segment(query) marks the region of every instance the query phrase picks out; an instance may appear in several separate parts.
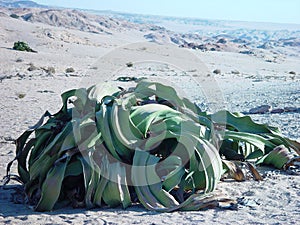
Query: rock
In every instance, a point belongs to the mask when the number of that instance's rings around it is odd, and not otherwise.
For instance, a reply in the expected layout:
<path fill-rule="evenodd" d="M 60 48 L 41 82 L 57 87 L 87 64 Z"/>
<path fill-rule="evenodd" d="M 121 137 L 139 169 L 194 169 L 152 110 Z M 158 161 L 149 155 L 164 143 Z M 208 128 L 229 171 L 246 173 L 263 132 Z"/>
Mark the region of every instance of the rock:
<path fill-rule="evenodd" d="M 15 19 L 19 19 L 19 16 L 16 14 L 14 13 L 9 16 Z"/>
<path fill-rule="evenodd" d="M 233 74 L 237 74 L 236 75 L 241 73 L 237 70 L 234 70 L 230 72 Z"/>
<path fill-rule="evenodd" d="M 281 108 L 275 108 L 277 109 L 273 109 L 271 112 L 272 114 L 279 113 L 283 113 L 285 110 Z"/>
<path fill-rule="evenodd" d="M 198 48 L 203 51 L 207 51 L 208 49 L 206 45 L 202 44 L 201 44 L 197 46 L 199 47 Z M 211 48 L 211 51 L 215 51 L 216 49 L 215 48 Z"/>
<path fill-rule="evenodd" d="M 273 43 L 269 41 L 270 42 L 265 42 L 264 44 L 257 46 L 257 48 L 266 49 L 270 49 L 274 47 L 274 44 Z"/>
<path fill-rule="evenodd" d="M 65 72 L 67 73 L 71 73 L 75 72 L 74 68 L 70 67 L 68 68 L 67 68 Z"/>
<path fill-rule="evenodd" d="M 24 93 L 16 93 L 18 99 L 21 99 L 25 97 L 27 95 Z"/>
<path fill-rule="evenodd" d="M 136 81 L 139 79 L 135 77 L 125 77 L 121 76 L 123 77 L 119 77 L 115 80 L 123 82 Z"/>
<path fill-rule="evenodd" d="M 1 84 L 3 80 L 8 79 L 10 79 L 14 76 L 10 75 L 6 75 L 4 76 L 0 76 L 0 82 Z"/>
<path fill-rule="evenodd" d="M 207 51 L 208 50 L 207 46 L 203 44 L 199 44 L 191 42 L 189 43 L 185 43 L 179 46 L 180 47 L 194 49 L 194 50 L 199 49 L 203 51 Z"/>
<path fill-rule="evenodd" d="M 55 72 L 55 68 L 50 66 L 47 68 L 42 68 L 46 73 L 50 74 L 54 74 Z"/>
<path fill-rule="evenodd" d="M 188 43 L 188 48 L 195 49 L 200 49 L 199 45 L 196 43 Z"/>
<path fill-rule="evenodd" d="M 222 38 L 218 40 L 217 43 L 224 44 L 228 43 L 227 42 L 225 38 Z"/>
<path fill-rule="evenodd" d="M 156 39 L 157 39 L 156 35 L 152 33 L 150 33 L 145 35 L 144 34 L 144 38 L 148 39 L 152 41 Z"/>
<path fill-rule="evenodd" d="M 22 62 L 25 61 L 21 58 L 18 58 L 17 57 L 16 62 Z"/>
<path fill-rule="evenodd" d="M 179 38 L 175 37 L 170 37 L 170 40 L 174 43 L 178 45 L 180 45 L 181 41 Z"/>
<path fill-rule="evenodd" d="M 300 46 L 300 40 L 294 37 L 291 37 L 291 38 L 284 40 L 282 45 L 285 47 L 285 46 L 298 47 Z"/>
<path fill-rule="evenodd" d="M 16 76 L 19 80 L 25 78 L 27 76 L 24 74 L 17 73 Z"/>
<path fill-rule="evenodd" d="M 221 74 L 221 70 L 220 69 L 216 69 L 212 72 L 215 74 Z"/>
<path fill-rule="evenodd" d="M 289 74 L 294 75 L 296 75 L 296 72 L 294 71 L 290 71 Z"/>
<path fill-rule="evenodd" d="M 270 112 L 271 108 L 271 106 L 267 105 L 263 105 L 256 107 L 249 110 L 249 113 L 252 114 L 262 114 Z"/>
<path fill-rule="evenodd" d="M 298 110 L 298 108 L 294 107 L 284 107 L 284 111 L 287 112 L 297 112 Z"/>
<path fill-rule="evenodd" d="M 252 55 L 255 53 L 253 51 L 249 50 L 243 50 L 245 51 L 240 51 L 239 53 L 248 55 Z"/>
<path fill-rule="evenodd" d="M 31 71 L 33 71 L 39 69 L 37 67 L 32 64 L 30 64 L 29 68 L 26 70 Z"/>

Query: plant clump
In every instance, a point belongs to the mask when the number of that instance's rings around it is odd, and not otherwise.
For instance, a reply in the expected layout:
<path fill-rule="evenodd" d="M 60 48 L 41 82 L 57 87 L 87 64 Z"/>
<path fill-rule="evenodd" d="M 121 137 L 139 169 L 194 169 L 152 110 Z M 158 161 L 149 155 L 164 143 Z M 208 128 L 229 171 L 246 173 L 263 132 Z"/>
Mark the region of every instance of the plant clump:
<path fill-rule="evenodd" d="M 254 165 L 267 164 L 282 169 L 288 169 L 300 156 L 300 144 L 283 136 L 277 128 L 255 122 L 248 116 L 223 110 L 215 113 L 202 112 L 199 107 L 187 99 L 180 97 L 172 87 L 159 83 L 142 80 L 134 87 L 127 89 L 105 90 L 100 84 L 87 88 L 73 89 L 62 94 L 62 109 L 55 114 L 45 113 L 36 125 L 24 132 L 16 141 L 16 158 L 18 169 L 18 175 L 10 174 L 10 168 L 13 162 L 9 162 L 6 180 L 15 179 L 22 183 L 29 203 L 33 205 L 36 211 L 48 211 L 65 203 L 78 207 L 92 208 L 106 206 L 112 207 L 121 206 L 125 209 L 137 201 L 147 209 L 162 212 L 169 212 L 177 210 L 198 210 L 216 204 L 213 193 L 223 174 L 227 173 L 237 180 L 245 180 L 245 175 L 239 168 L 245 164 L 255 179 L 262 180 Z"/>
<path fill-rule="evenodd" d="M 15 50 L 22 51 L 33 52 L 37 53 L 35 52 L 38 52 L 29 47 L 29 45 L 27 43 L 20 41 L 16 42 L 15 41 L 13 48 Z"/>

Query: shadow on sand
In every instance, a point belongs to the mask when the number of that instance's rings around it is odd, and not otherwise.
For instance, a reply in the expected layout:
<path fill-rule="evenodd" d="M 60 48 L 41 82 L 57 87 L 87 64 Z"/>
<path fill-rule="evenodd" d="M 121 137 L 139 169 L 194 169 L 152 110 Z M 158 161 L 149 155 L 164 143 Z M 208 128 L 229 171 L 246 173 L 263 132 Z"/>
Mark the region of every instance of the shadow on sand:
<path fill-rule="evenodd" d="M 141 204 L 134 205 L 126 209 L 120 208 L 122 207 L 110 208 L 106 207 L 90 209 L 82 208 L 73 208 L 70 206 L 61 207 L 52 211 L 48 212 L 38 212 L 34 211 L 34 207 L 24 203 L 24 196 L 22 196 L 22 185 L 0 185 L 0 216 L 5 217 L 3 218 L 10 217 L 22 216 L 35 215 L 46 214 L 51 216 L 52 215 L 68 214 L 69 215 L 85 213 L 88 211 L 100 212 L 116 212 L 119 214 L 125 214 L 131 211 L 132 212 L 138 213 L 139 216 L 160 214 L 158 212 L 150 211 L 146 210 Z"/>

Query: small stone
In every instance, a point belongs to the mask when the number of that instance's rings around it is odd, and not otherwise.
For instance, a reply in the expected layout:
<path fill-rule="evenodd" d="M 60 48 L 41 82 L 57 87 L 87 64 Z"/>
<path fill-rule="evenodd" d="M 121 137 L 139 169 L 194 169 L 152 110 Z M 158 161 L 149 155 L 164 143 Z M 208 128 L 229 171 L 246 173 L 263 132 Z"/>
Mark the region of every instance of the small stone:
<path fill-rule="evenodd" d="M 55 68 L 50 66 L 49 67 L 45 69 L 45 73 L 46 72 L 50 74 L 54 74 L 55 72 Z"/>
<path fill-rule="evenodd" d="M 270 112 L 271 108 L 271 106 L 267 105 L 263 105 L 256 107 L 249 110 L 249 113 L 252 114 L 262 114 Z"/>
<path fill-rule="evenodd" d="M 39 69 L 37 67 L 32 64 L 30 64 L 29 68 L 26 70 L 31 71 L 33 71 Z"/>
<path fill-rule="evenodd" d="M 66 69 L 66 73 L 71 73 L 75 72 L 74 68 L 70 67 Z"/>
<path fill-rule="evenodd" d="M 27 95 L 24 93 L 18 93 L 17 96 L 20 100 L 21 99 L 25 97 Z"/>
<path fill-rule="evenodd" d="M 295 107 L 284 107 L 284 111 L 287 112 L 296 112 L 299 110 Z"/>
<path fill-rule="evenodd" d="M 20 17 L 16 14 L 14 13 L 9 16 L 15 19 L 18 19 Z"/>
<path fill-rule="evenodd" d="M 16 62 L 23 62 L 23 59 L 22 58 L 18 58 L 17 57 Z"/>
<path fill-rule="evenodd" d="M 252 55 L 255 53 L 253 51 L 249 50 L 243 50 L 245 51 L 240 51 L 239 53 L 248 55 Z"/>
<path fill-rule="evenodd" d="M 22 79 L 26 77 L 26 75 L 24 74 L 17 73 L 16 76 L 17 77 L 20 79 Z"/>
<path fill-rule="evenodd" d="M 270 112 L 274 114 L 277 113 L 283 113 L 285 110 L 281 108 L 277 108 L 275 109 L 274 109 Z"/>
<path fill-rule="evenodd" d="M 228 43 L 227 42 L 225 38 L 222 38 L 218 40 L 217 43 L 224 44 Z"/>
<path fill-rule="evenodd" d="M 296 72 L 294 71 L 290 71 L 289 74 L 296 75 Z"/>
<path fill-rule="evenodd" d="M 216 69 L 212 72 L 215 74 L 221 74 L 221 70 L 220 69 Z"/>
<path fill-rule="evenodd" d="M 241 73 L 237 70 L 234 70 L 230 72 L 233 74 L 237 74 L 236 75 Z"/>

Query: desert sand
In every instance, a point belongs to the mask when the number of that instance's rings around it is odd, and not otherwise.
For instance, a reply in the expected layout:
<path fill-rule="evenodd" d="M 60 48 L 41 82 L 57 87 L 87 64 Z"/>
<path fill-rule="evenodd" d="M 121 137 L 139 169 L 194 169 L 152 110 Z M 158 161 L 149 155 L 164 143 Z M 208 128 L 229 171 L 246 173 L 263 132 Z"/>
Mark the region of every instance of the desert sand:
<path fill-rule="evenodd" d="M 77 28 L 46 22 L 47 14 L 42 16 L 37 9 L 34 21 L 11 18 L 8 9 L 0 9 L 0 111 L 1 128 L 0 133 L 0 177 L 5 176 L 7 163 L 15 157 L 14 140 L 31 125 L 35 124 L 42 114 L 47 110 L 54 114 L 61 107 L 60 94 L 68 89 L 88 86 L 96 82 L 102 82 L 114 86 L 124 86 L 128 84 L 115 81 L 116 77 L 121 76 L 147 77 L 156 80 L 161 79 L 167 82 L 171 81 L 177 88 L 199 104 L 201 108 L 212 111 L 222 108 L 240 112 L 248 112 L 252 108 L 262 105 L 269 105 L 274 109 L 278 108 L 293 107 L 298 110 L 300 106 L 300 46 L 276 46 L 270 50 L 259 50 L 254 54 L 240 54 L 236 45 L 223 46 L 217 51 L 203 51 L 186 47 L 182 48 L 166 39 L 153 40 L 149 45 L 149 34 L 153 26 L 147 25 L 136 25 L 122 20 L 103 18 L 109 22 L 101 32 L 96 25 L 90 24 L 90 30 L 80 29 L 80 23 Z M 125 210 L 121 208 L 74 209 L 68 207 L 45 213 L 34 212 L 28 205 L 14 203 L 11 198 L 17 184 L 12 182 L 6 187 L 0 185 L 0 224 L 7 224 L 213 224 L 297 224 L 300 219 L 300 177 L 270 168 L 260 167 L 264 180 L 260 182 L 250 180 L 243 182 L 221 181 L 218 186 L 219 191 L 238 202 L 237 209 L 231 210 L 218 208 L 192 212 L 159 213 L 148 211 L 138 204 Z M 295 112 L 255 114 L 251 116 L 257 121 L 280 127 L 284 135 L 300 142 L 300 113 L 296 109 Z M 12 50 L 13 43 L 20 40 L 27 42 L 37 53 L 23 52 Z M 56 12 L 58 16 L 71 16 L 66 12 Z M 31 12 L 30 9 L 23 11 L 13 11 L 19 14 Z M 133 67 L 126 67 L 127 62 L 133 62 Z M 74 72 L 66 72 L 66 68 L 73 68 Z M 162 37 L 160 32 L 154 37 Z M 218 68 L 220 73 L 213 73 Z M 123 25 L 112 25 L 117 22 Z M 12 172 L 16 172 L 15 165 Z"/>

